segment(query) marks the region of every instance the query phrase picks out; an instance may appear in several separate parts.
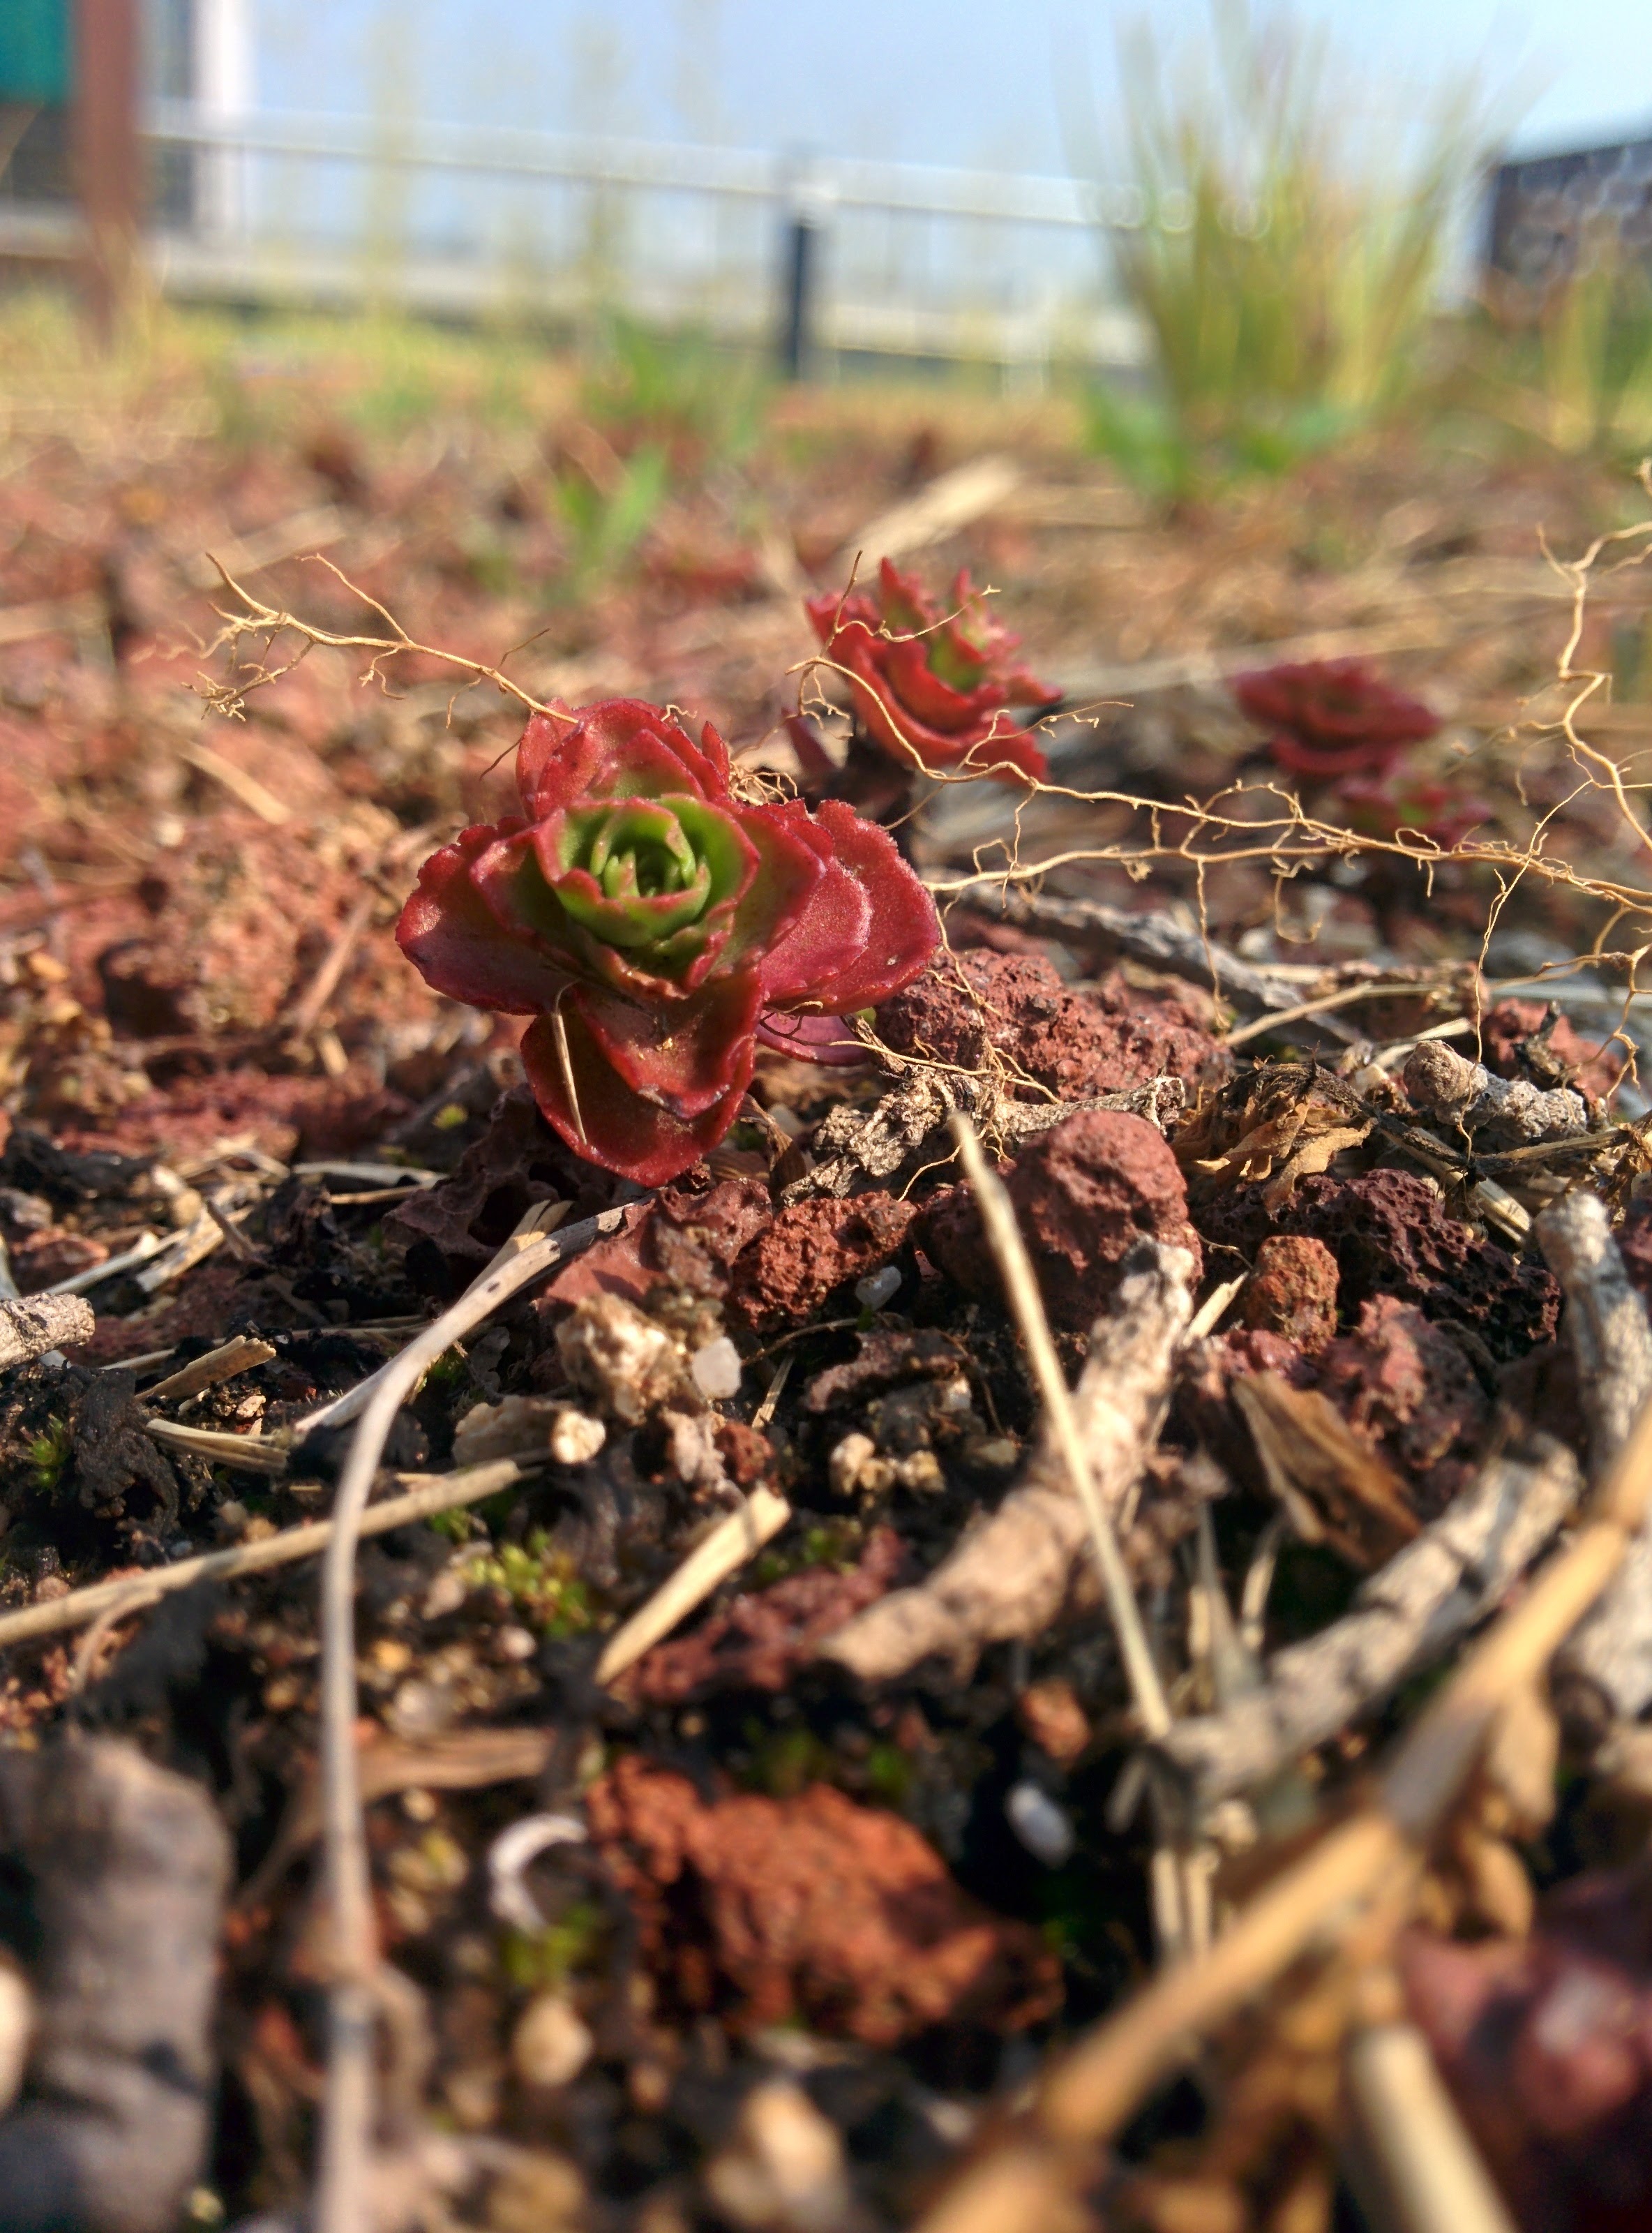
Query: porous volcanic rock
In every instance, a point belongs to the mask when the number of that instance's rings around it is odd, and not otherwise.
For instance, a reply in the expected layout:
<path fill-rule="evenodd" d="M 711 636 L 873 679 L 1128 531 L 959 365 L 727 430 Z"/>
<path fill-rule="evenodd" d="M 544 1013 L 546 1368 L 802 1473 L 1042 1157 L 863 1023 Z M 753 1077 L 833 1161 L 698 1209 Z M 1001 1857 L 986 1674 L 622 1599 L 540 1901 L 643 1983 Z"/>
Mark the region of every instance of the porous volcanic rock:
<path fill-rule="evenodd" d="M 1339 1277 L 1337 1259 L 1323 1241 L 1304 1235 L 1278 1234 L 1264 1240 L 1258 1250 L 1253 1270 L 1239 1299 L 1239 1317 L 1245 1328 L 1282 1335 L 1306 1351 L 1321 1348 L 1335 1334 Z"/>
<path fill-rule="evenodd" d="M 881 1191 L 872 1191 L 845 1200 L 812 1199 L 783 1209 L 735 1258 L 726 1303 L 731 1317 L 759 1333 L 810 1318 L 835 1289 L 849 1280 L 857 1280 L 888 1265 L 901 1251 L 919 1214 L 916 1206 Z"/>
<path fill-rule="evenodd" d="M 1539 1000 L 1506 999 L 1498 1004 L 1483 1019 L 1480 1060 L 1498 1076 L 1510 1079 L 1528 1078 L 1545 1088 L 1568 1082 L 1587 1095 L 1600 1098 L 1611 1090 L 1626 1066 L 1627 1057 L 1622 1046 L 1584 1038 L 1567 1017 L 1560 1014 L 1546 1030 L 1547 1005 Z M 1523 1052 L 1525 1041 L 1538 1038 L 1547 1060 Z"/>
<path fill-rule="evenodd" d="M 1480 1337 L 1496 1362 L 1511 1361 L 1553 1335 L 1560 1311 L 1561 1292 L 1550 1273 L 1536 1263 L 1519 1260 L 1450 1214 L 1438 1190 L 1421 1175 L 1384 1167 L 1344 1181 L 1317 1174 L 1299 1180 L 1289 1197 L 1269 1208 L 1259 1183 L 1234 1185 L 1199 1208 L 1199 1224 L 1206 1240 L 1252 1258 L 1271 1233 L 1304 1234 L 1323 1241 L 1337 1260 L 1340 1306 L 1346 1318 L 1368 1299 L 1384 1293 L 1414 1305 L 1433 1321 L 1458 1323 Z"/>
<path fill-rule="evenodd" d="M 1030 1141 L 1006 1181 L 1052 1322 L 1070 1331 L 1083 1331 L 1111 1305 L 1125 1257 L 1143 1239 L 1189 1248 L 1195 1260 L 1195 1282 L 1203 1259 L 1198 1237 L 1188 1221 L 1186 1188 L 1180 1168 L 1161 1131 L 1147 1120 L 1121 1110 L 1081 1110 Z M 997 1275 L 972 1194 L 960 1185 L 937 1194 L 927 1208 L 917 1237 L 927 1253 L 968 1292 L 985 1298 L 998 1294 Z"/>
<path fill-rule="evenodd" d="M 1219 1056 L 1194 1004 L 1196 995 L 1139 992 L 1115 972 L 1082 993 L 1066 986 L 1047 959 L 979 949 L 942 957 L 927 973 L 878 1010 L 878 1033 L 896 1052 L 925 1056 L 973 1071 L 987 1067 L 989 1046 L 1031 1078 L 1066 1100 L 1130 1090 L 1161 1074 L 1193 1079 Z"/>
<path fill-rule="evenodd" d="M 1489 1418 L 1492 1406 L 1463 1349 L 1447 1330 L 1432 1323 L 1415 1306 L 1383 1294 L 1363 1302 L 1356 1328 L 1330 1343 L 1317 1361 L 1321 1386 L 1356 1429 L 1384 1449 L 1416 1488 L 1420 1516 L 1431 1519 L 1468 1484 Z"/>
<path fill-rule="evenodd" d="M 810 2028 L 888 2048 L 944 2023 L 1018 2030 L 1050 2015 L 1061 2000 L 1058 1965 L 1031 1926 L 996 1917 L 964 1892 L 920 1833 L 893 1813 L 857 1805 L 831 1787 L 817 1784 L 784 1801 L 742 1793 L 705 1802 L 686 1778 L 629 1754 L 593 1784 L 586 1798 L 592 1839 L 636 1914 L 643 1962 L 685 2010 L 719 2013 L 738 2032 L 801 2020 Z"/>

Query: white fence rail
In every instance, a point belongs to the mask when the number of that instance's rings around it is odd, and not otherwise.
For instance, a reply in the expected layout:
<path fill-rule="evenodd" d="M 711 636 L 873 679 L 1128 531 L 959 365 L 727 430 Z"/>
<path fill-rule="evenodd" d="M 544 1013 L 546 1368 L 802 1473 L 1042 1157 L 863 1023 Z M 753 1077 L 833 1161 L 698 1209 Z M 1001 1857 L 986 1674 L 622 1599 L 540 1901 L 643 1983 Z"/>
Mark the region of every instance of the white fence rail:
<path fill-rule="evenodd" d="M 144 130 L 153 150 L 181 151 L 192 188 L 153 236 L 159 283 L 179 296 L 347 305 L 364 299 L 464 317 L 510 309 L 574 322 L 603 306 L 700 325 L 729 339 L 760 343 L 782 329 L 787 241 L 798 224 L 810 229 L 812 343 L 823 363 L 856 353 L 985 361 L 1035 382 L 1053 359 L 1117 364 L 1141 361 L 1141 332 L 1109 293 L 1106 233 L 1143 221 L 1135 190 L 1058 176 L 1027 176 L 572 134 L 298 114 L 226 116 L 191 103 L 152 105 Z M 41 228 L 20 211 L 0 218 L 0 250 Z"/>

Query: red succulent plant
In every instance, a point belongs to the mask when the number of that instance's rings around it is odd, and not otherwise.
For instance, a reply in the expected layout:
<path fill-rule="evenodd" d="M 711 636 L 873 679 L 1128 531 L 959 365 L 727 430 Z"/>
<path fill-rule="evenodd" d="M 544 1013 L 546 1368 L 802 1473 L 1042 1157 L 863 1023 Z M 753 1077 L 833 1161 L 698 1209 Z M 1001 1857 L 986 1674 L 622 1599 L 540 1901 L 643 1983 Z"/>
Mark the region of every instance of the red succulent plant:
<path fill-rule="evenodd" d="M 520 1047 L 527 1078 L 547 1119 L 581 1156 L 646 1185 L 667 1182 L 719 1143 L 732 1123 L 752 1072 L 757 1039 L 801 1017 L 805 1052 L 813 1017 L 844 1015 L 877 1004 L 921 972 L 940 939 L 933 902 L 884 831 L 833 801 L 812 816 L 799 802 L 751 805 L 731 795 L 726 746 L 708 723 L 697 743 L 657 707 L 635 700 L 613 700 L 530 719 L 517 752 L 522 817 L 467 830 L 426 861 L 397 928 L 401 948 L 435 989 L 482 1008 L 534 1017 Z"/>
<path fill-rule="evenodd" d="M 1434 736 L 1441 723 L 1428 706 L 1387 684 L 1361 660 L 1348 658 L 1280 666 L 1238 676 L 1232 687 L 1242 711 L 1272 732 L 1269 747 L 1277 765 L 1298 775 L 1324 781 L 1354 773 L 1386 774 L 1408 745 Z"/>
<path fill-rule="evenodd" d="M 806 609 L 827 655 L 848 671 L 855 712 L 866 735 L 905 765 L 934 772 L 959 769 L 1010 780 L 1042 778 L 1047 763 L 1037 744 L 1005 709 L 1011 706 L 1045 708 L 1059 701 L 1062 691 L 1039 680 L 1013 660 L 1021 639 L 994 621 L 966 570 L 957 576 L 948 605 L 941 605 L 885 558 L 880 567 L 876 592 L 862 588 L 806 600 Z"/>
<path fill-rule="evenodd" d="M 1384 839 L 1413 834 L 1427 838 L 1441 851 L 1451 851 L 1471 830 L 1493 820 L 1493 810 L 1486 801 L 1441 781 L 1406 777 L 1403 773 L 1384 780 L 1362 775 L 1346 778 L 1336 792 L 1350 829 Z"/>

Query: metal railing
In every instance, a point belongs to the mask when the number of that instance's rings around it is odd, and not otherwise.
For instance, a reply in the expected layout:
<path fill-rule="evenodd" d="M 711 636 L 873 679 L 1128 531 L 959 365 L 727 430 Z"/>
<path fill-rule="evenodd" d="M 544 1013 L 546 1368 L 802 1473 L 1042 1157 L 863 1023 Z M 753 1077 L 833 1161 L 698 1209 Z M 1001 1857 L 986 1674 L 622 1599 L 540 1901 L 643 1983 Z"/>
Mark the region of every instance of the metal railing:
<path fill-rule="evenodd" d="M 220 116 L 188 103 L 158 102 L 145 112 L 145 139 L 174 173 L 180 160 L 193 167 L 189 221 L 157 226 L 152 248 L 161 287 L 176 296 L 343 305 L 367 299 L 464 316 L 505 308 L 574 321 L 602 306 L 697 324 L 733 341 L 779 340 L 789 320 L 785 274 L 800 267 L 816 277 L 809 323 L 818 361 L 858 354 L 985 360 L 1037 377 L 1055 356 L 1113 364 L 1140 361 L 1142 342 L 1134 320 L 1108 295 L 1104 235 L 1144 221 L 1138 193 L 1080 180 L 516 129 L 294 114 Z M 797 229 L 811 235 L 810 255 L 794 254 Z"/>

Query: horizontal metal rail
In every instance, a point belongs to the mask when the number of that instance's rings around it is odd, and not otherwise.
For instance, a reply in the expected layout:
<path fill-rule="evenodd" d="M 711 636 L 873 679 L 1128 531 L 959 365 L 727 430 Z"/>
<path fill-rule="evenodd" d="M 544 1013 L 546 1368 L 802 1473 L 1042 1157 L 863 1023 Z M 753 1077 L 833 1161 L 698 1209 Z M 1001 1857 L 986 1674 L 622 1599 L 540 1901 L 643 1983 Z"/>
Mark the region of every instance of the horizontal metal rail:
<path fill-rule="evenodd" d="M 1134 229 L 1144 223 L 1145 209 L 1138 190 L 1068 178 L 988 173 L 836 158 L 795 158 L 712 146 L 424 122 L 405 126 L 371 119 L 290 114 L 218 119 L 187 103 L 155 103 L 145 114 L 146 137 L 163 144 L 315 160 L 725 196 L 785 205 L 868 210 L 1073 229 Z"/>

